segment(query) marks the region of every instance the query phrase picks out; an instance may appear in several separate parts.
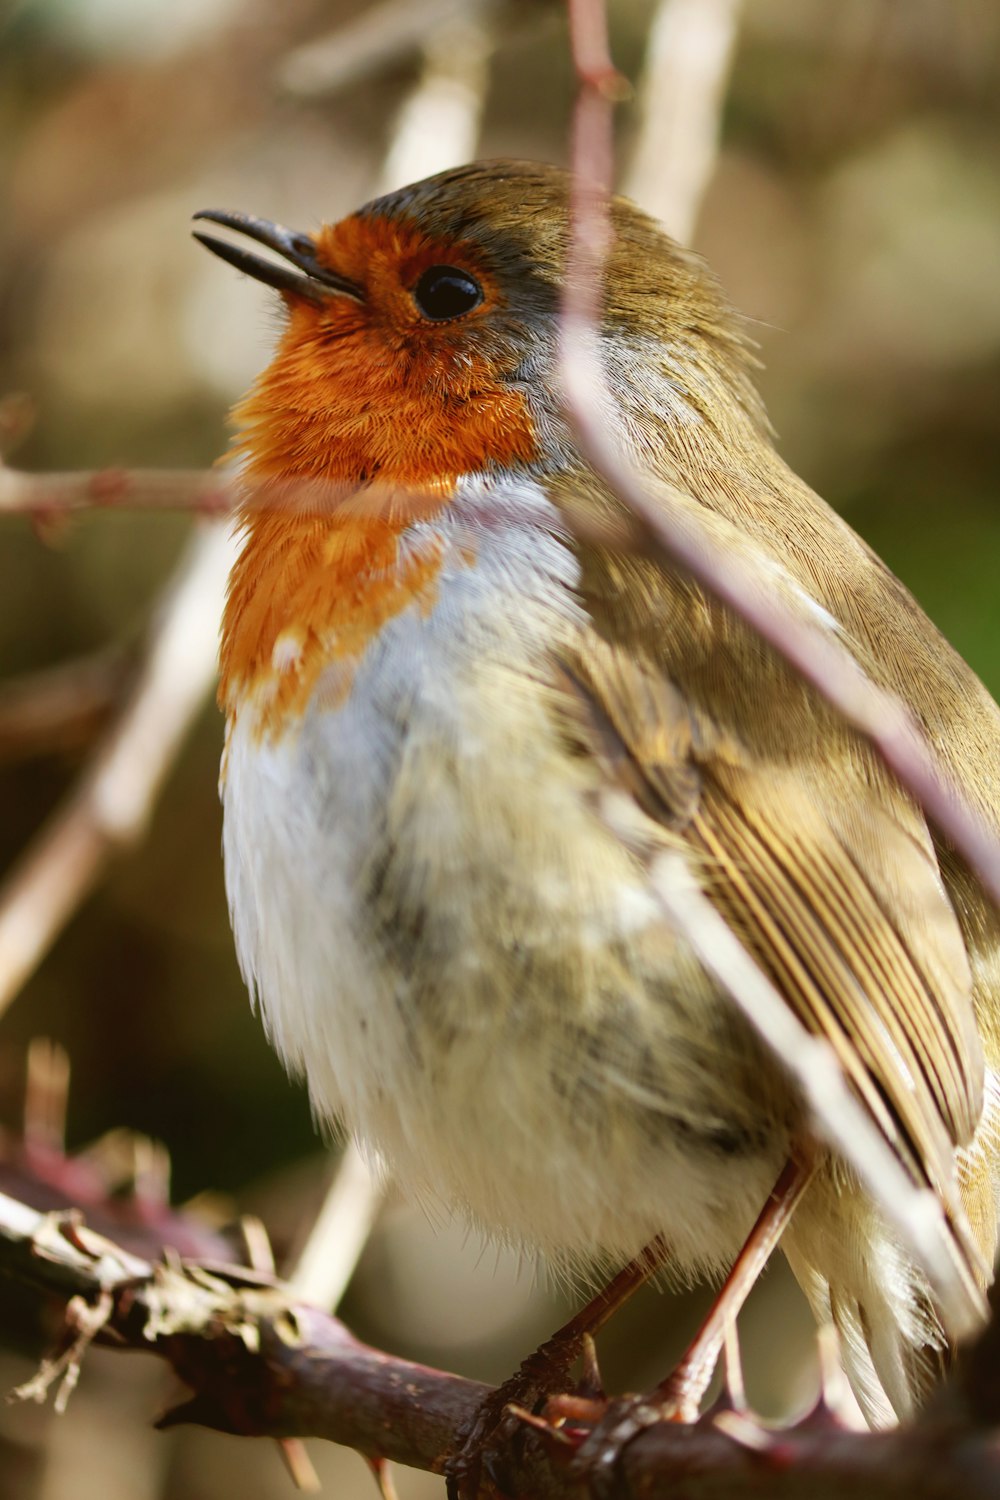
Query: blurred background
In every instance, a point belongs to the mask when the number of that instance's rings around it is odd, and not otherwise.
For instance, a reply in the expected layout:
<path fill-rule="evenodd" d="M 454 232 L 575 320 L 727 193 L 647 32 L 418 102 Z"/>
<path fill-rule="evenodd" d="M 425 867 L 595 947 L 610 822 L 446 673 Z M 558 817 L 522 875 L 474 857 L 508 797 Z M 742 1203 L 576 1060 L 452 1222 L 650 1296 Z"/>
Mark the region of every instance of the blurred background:
<path fill-rule="evenodd" d="M 199 250 L 188 233 L 198 207 L 242 208 L 308 230 L 396 183 L 478 153 L 564 160 L 573 88 L 563 8 L 556 0 L 418 0 L 386 6 L 339 0 L 0 0 L 0 393 L 24 393 L 35 416 L 12 461 L 25 469 L 210 465 L 226 448 L 226 409 L 265 361 L 279 320 L 270 295 Z M 745 0 L 721 117 L 721 152 L 692 237 L 753 323 L 764 363 L 761 382 L 786 457 L 888 560 L 996 695 L 1000 682 L 1000 7 L 983 0 Z M 288 1083 L 252 1015 L 234 960 L 222 886 L 217 778 L 221 719 L 206 701 L 172 768 L 144 839 L 112 865 L 0 1019 L 0 1189 L 22 1171 L 25 1098 L 36 1146 L 46 1133 L 44 1094 L 61 1054 L 35 1052 L 33 1092 L 25 1089 L 31 1040 L 52 1038 L 70 1059 L 66 1146 L 125 1199 L 159 1194 L 169 1148 L 174 1202 L 196 1199 L 206 1225 L 260 1214 L 280 1261 L 291 1254 L 321 1200 L 332 1156 L 314 1132 L 303 1090 Z M 0 857 L 11 872 L 79 777 L 121 704 L 155 608 L 196 524 L 180 514 L 95 514 L 56 526 L 0 516 Z M 157 1362 L 93 1351 L 64 1417 L 43 1406 L 0 1406 L 0 1496 L 13 1500 L 193 1500 L 237 1491 L 244 1500 L 288 1496 L 292 1486 L 273 1444 L 190 1430 L 158 1435 L 149 1422 L 176 1393 Z M 396 1352 L 497 1382 L 570 1311 L 571 1302 L 541 1274 L 423 1216 L 390 1193 L 340 1310 L 357 1335 Z M 810 1321 L 783 1266 L 775 1266 L 755 1292 L 741 1324 L 751 1399 L 772 1417 L 803 1408 L 817 1384 Z M 664 1374 L 706 1306 L 706 1294 L 647 1293 L 621 1314 L 600 1342 L 608 1385 L 638 1389 Z M 60 1323 L 23 1290 L 0 1285 L 0 1390 L 29 1378 Z M 650 0 L 611 0 L 613 54 L 639 85 L 656 8 Z M 327 1494 L 371 1496 L 374 1484 L 356 1455 L 315 1442 L 309 1450 Z M 54 728 L 25 732 L 24 704 L 63 680 L 44 675 L 69 664 L 79 711 Z M 619 111 L 620 162 L 626 174 L 641 113 L 657 103 L 640 89 Z M 403 1497 L 442 1494 L 438 1480 L 403 1473 Z"/>

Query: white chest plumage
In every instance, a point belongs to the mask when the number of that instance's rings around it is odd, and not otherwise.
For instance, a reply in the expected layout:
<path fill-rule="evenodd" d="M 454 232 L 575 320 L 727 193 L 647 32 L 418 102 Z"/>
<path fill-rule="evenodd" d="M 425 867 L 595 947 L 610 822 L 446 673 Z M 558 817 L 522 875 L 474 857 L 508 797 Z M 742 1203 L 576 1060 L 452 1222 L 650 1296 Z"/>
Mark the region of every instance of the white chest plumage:
<path fill-rule="evenodd" d="M 669 1204 L 684 1204 L 677 1235 L 679 1264 L 717 1264 L 736 1249 L 771 1183 L 782 1144 L 771 1144 L 765 1160 L 719 1154 L 717 1173 L 692 1164 L 686 1117 L 725 1110 L 702 1066 L 698 1007 L 707 985 L 691 964 L 691 994 L 675 1006 L 654 991 L 666 944 L 676 965 L 676 941 L 663 931 L 640 869 L 594 816 L 595 766 L 565 753 L 552 710 L 551 664 L 558 647 L 580 624 L 575 562 L 542 491 L 533 485 L 496 489 L 470 479 L 439 528 L 448 549 L 433 609 L 408 609 L 384 626 L 353 670 L 350 692 L 334 707 L 324 707 L 321 686 L 302 718 L 277 740 L 257 737 L 250 704 L 231 721 L 224 792 L 226 875 L 238 953 L 272 1039 L 291 1069 L 305 1074 L 318 1113 L 341 1117 L 419 1195 L 457 1205 L 490 1230 L 559 1255 L 632 1254 L 671 1218 Z M 669 1096 L 650 1057 L 650 1034 L 674 1058 Z M 678 1095 L 677 1056 L 691 1060 Z"/>

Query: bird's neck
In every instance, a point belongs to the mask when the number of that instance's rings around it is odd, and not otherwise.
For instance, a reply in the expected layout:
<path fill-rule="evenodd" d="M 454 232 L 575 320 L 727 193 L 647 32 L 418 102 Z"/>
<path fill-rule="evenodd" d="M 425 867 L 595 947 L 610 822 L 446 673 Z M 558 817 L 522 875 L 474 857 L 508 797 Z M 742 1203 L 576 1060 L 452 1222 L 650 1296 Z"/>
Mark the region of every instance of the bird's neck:
<path fill-rule="evenodd" d="M 273 488 L 253 481 L 243 518 L 246 538 L 230 579 L 220 647 L 220 702 L 230 714 L 251 697 L 262 734 L 279 727 L 303 710 L 322 668 L 338 658 L 349 666 L 381 628 L 411 603 L 431 600 L 441 561 L 440 548 L 428 537 L 421 545 L 404 546 L 404 535 L 415 523 L 430 520 L 449 503 L 449 487 L 441 485 L 416 491 L 394 491 L 381 484 L 344 495 L 342 487 L 329 486 L 330 504 L 316 508 L 323 491 L 300 478 Z"/>
<path fill-rule="evenodd" d="M 415 545 L 405 538 L 415 522 L 429 519 L 450 503 L 460 476 L 486 469 L 511 472 L 532 463 L 538 454 L 533 425 L 523 394 L 499 377 L 484 359 L 459 361 L 453 353 L 433 346 L 407 357 L 388 358 L 373 329 L 363 323 L 338 328 L 336 338 L 306 308 L 294 308 L 274 359 L 235 414 L 248 499 L 242 517 L 246 541 L 230 582 L 221 646 L 221 701 L 229 711 L 250 692 L 272 704 L 275 717 L 306 700 L 320 655 L 356 656 L 390 618 L 432 591 L 440 561 L 427 537 Z"/>

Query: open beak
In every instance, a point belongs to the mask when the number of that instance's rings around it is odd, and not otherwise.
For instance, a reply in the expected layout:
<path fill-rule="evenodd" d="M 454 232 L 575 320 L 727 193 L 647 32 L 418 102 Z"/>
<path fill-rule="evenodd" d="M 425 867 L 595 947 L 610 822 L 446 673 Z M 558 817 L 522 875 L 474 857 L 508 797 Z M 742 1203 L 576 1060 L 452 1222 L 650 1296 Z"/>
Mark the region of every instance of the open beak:
<path fill-rule="evenodd" d="M 214 236 L 193 231 L 194 237 L 214 253 L 241 271 L 285 293 L 322 306 L 332 294 L 346 295 L 358 301 L 364 300 L 363 289 L 357 284 L 329 269 L 317 260 L 315 242 L 307 235 L 252 215 L 236 212 L 205 210 L 194 214 L 194 219 L 210 221 L 242 234 L 273 251 L 289 264 L 284 264 L 262 257 Z"/>

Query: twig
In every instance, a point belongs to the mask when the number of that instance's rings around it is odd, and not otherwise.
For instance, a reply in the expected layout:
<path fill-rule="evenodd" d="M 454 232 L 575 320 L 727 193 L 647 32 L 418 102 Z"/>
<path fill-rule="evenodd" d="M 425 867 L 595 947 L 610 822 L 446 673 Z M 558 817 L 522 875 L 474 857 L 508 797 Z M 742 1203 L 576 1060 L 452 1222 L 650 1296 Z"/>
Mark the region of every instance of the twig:
<path fill-rule="evenodd" d="M 70 1076 L 70 1060 L 65 1048 L 45 1037 L 35 1037 L 29 1045 L 27 1060 L 23 1124 L 23 1138 L 26 1155 L 41 1152 L 48 1154 L 62 1154 L 65 1147 L 65 1128 Z"/>
<path fill-rule="evenodd" d="M 239 1271 L 208 1270 L 193 1264 L 154 1265 L 129 1254 L 77 1223 L 43 1216 L 0 1194 L 0 1273 L 15 1277 L 40 1292 L 78 1300 L 69 1342 L 84 1328 L 117 1349 L 146 1350 L 166 1360 L 194 1394 L 159 1420 L 163 1427 L 189 1422 L 230 1433 L 278 1437 L 318 1437 L 348 1444 L 371 1458 L 387 1457 L 438 1474 L 488 1391 L 481 1384 L 399 1359 L 359 1343 L 339 1321 L 298 1301 L 282 1285 L 270 1285 Z M 1000 1482 L 1000 1456 L 992 1429 L 970 1426 L 959 1389 L 955 1414 L 946 1420 L 930 1415 L 914 1428 L 874 1434 L 845 1431 L 828 1417 L 775 1432 L 744 1411 L 740 1434 L 727 1433 L 711 1414 L 694 1426 L 665 1422 L 642 1433 L 622 1454 L 615 1492 L 625 1500 L 708 1500 L 723 1493 L 732 1500 L 924 1500 L 994 1500 Z M 527 1436 L 512 1446 L 505 1469 L 508 1492 L 550 1500 L 568 1500 L 598 1489 L 561 1464 L 555 1445 Z M 993 1329 L 982 1342 L 983 1358 L 996 1357 L 986 1345 Z"/>
<path fill-rule="evenodd" d="M 635 529 L 634 548 L 672 566 L 679 563 L 693 578 L 754 628 L 870 742 L 943 833 L 967 859 L 1000 905 L 1000 844 L 944 783 L 934 756 L 902 702 L 870 681 L 850 653 L 777 588 L 773 570 L 737 536 L 729 536 L 729 550 L 720 545 L 719 530 L 694 497 L 678 488 L 658 484 L 656 497 L 609 441 L 607 412 L 613 409 L 594 332 L 599 323 L 604 271 L 611 232 L 607 201 L 612 177 L 611 105 L 605 92 L 589 80 L 612 63 L 579 56 L 581 36 L 573 39 L 581 86 L 574 124 L 572 229 L 561 332 L 560 365 L 566 403 L 584 455 L 627 506 Z M 869 1186 L 939 1289 L 954 1335 L 967 1330 L 974 1298 L 966 1294 L 940 1243 L 936 1252 L 932 1245 L 942 1221 L 940 1204 L 911 1182 L 874 1123 L 855 1106 L 842 1114 L 847 1088 L 842 1076 L 834 1083 L 828 1057 L 798 1024 L 794 1040 L 775 1008 L 794 1019 L 774 987 L 732 935 L 709 926 L 719 918 L 709 904 L 662 878 L 656 886 L 663 903 L 674 902 L 675 915 L 703 958 L 754 1025 L 761 1029 L 802 1083 L 799 1057 L 811 1056 L 814 1073 L 807 1092 L 824 1138 L 836 1143 Z"/>
<path fill-rule="evenodd" d="M 235 502 L 230 470 L 134 469 L 109 468 L 95 471 L 73 471 L 35 474 L 0 464 L 0 514 L 24 514 L 43 518 L 84 510 L 121 508 L 135 510 L 183 510 L 204 516 L 229 512 Z"/>
<path fill-rule="evenodd" d="M 475 157 L 493 42 L 482 5 L 474 5 L 468 10 L 442 21 L 422 43 L 423 64 L 419 83 L 402 104 L 380 176 L 376 192 L 385 193 Z"/>
<path fill-rule="evenodd" d="M 356 82 L 422 47 L 427 37 L 439 28 L 463 17 L 472 19 L 497 0 L 382 0 L 328 35 L 293 51 L 284 60 L 278 74 L 279 81 L 286 90 L 302 97 L 330 94 L 352 82 Z"/>
<path fill-rule="evenodd" d="M 336 1309 L 349 1283 L 377 1216 L 383 1197 L 381 1186 L 375 1181 L 357 1147 L 351 1142 L 345 1148 L 312 1228 L 287 1277 L 288 1284 L 297 1296 L 315 1306 L 332 1311 Z"/>
<path fill-rule="evenodd" d="M 65 1151 L 64 1130 L 70 1075 L 69 1057 L 61 1047 L 44 1038 L 36 1038 L 29 1047 L 21 1139 L 0 1131 L 0 1190 L 43 1213 L 70 1214 L 82 1208 L 97 1231 L 112 1234 L 131 1254 L 159 1257 L 167 1246 L 180 1255 L 225 1262 L 238 1258 L 233 1239 L 213 1230 L 196 1212 L 169 1205 L 169 1157 L 163 1145 L 126 1129 L 111 1130 L 90 1145 L 68 1156 Z"/>
<path fill-rule="evenodd" d="M 214 676 L 218 623 L 233 547 L 225 529 L 214 527 L 199 532 L 169 588 L 152 631 L 149 649 L 128 703 L 83 779 L 35 840 L 0 891 L 0 1012 L 6 1007 L 92 885 L 112 853 L 138 840 L 181 739 L 205 698 Z"/>
<path fill-rule="evenodd" d="M 721 111 L 739 24 L 741 0 L 661 0 L 649 31 L 643 75 L 639 88 L 641 121 L 623 191 L 663 223 L 669 233 L 684 244 L 690 240 L 702 198 L 713 173 L 717 154 Z"/>
<path fill-rule="evenodd" d="M 131 666 L 129 654 L 120 648 L 103 649 L 87 657 L 0 683 L 0 761 L 11 761 L 54 751 L 63 752 L 88 743 L 106 722 L 114 707 L 119 703 L 129 681 Z"/>

